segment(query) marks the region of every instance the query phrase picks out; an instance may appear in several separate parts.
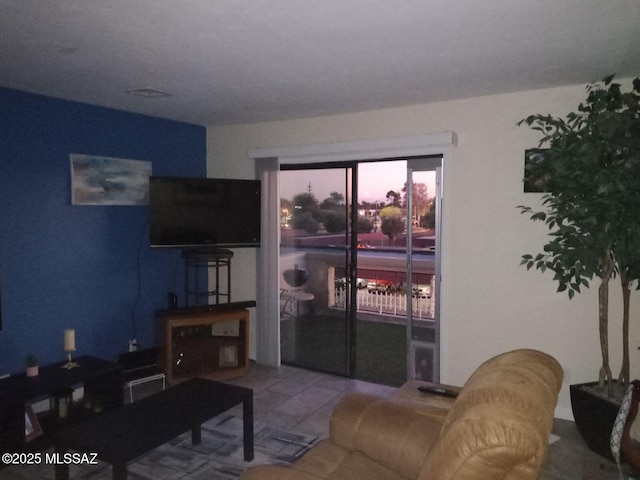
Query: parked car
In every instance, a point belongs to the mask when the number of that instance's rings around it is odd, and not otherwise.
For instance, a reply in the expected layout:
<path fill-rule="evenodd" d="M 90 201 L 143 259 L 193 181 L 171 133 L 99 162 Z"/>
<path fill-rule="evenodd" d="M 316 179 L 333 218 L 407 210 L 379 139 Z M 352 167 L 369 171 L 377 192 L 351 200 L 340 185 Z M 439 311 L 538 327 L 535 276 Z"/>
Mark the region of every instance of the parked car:
<path fill-rule="evenodd" d="M 415 297 L 422 298 L 431 298 L 431 286 L 428 284 L 412 284 L 411 291 L 411 295 Z M 407 286 L 404 281 L 400 286 L 400 290 L 406 293 L 407 291 Z"/>
<path fill-rule="evenodd" d="M 431 286 L 428 284 L 413 284 L 412 287 L 412 295 L 421 298 L 430 298 L 431 296 Z"/>
<path fill-rule="evenodd" d="M 399 284 L 390 280 L 384 280 L 380 279 L 378 280 L 369 281 L 367 285 L 367 289 L 369 293 L 393 293 L 398 291 Z"/>
<path fill-rule="evenodd" d="M 345 289 L 346 287 L 347 281 L 346 277 L 340 277 L 335 280 L 335 288 L 338 289 Z M 358 289 L 362 289 L 367 288 L 368 282 L 368 280 L 363 278 L 357 278 L 356 281 L 356 288 Z"/>

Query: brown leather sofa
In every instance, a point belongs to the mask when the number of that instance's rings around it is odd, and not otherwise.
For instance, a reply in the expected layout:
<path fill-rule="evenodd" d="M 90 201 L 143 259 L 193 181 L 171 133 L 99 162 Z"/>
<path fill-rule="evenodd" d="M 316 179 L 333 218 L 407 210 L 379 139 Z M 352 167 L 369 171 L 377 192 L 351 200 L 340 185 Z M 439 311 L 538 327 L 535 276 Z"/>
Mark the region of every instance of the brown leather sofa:
<path fill-rule="evenodd" d="M 536 479 L 546 457 L 557 397 L 562 384 L 562 369 L 553 357 L 535 350 L 517 350 L 496 356 L 482 364 L 466 382 L 442 423 L 415 407 L 410 408 L 391 401 L 360 393 L 353 393 L 344 397 L 333 411 L 330 422 L 330 437 L 319 442 L 292 466 L 260 466 L 249 469 L 242 480 L 316 480 L 320 479 L 343 480 L 387 480 L 406 479 L 429 480 L 519 480 Z"/>

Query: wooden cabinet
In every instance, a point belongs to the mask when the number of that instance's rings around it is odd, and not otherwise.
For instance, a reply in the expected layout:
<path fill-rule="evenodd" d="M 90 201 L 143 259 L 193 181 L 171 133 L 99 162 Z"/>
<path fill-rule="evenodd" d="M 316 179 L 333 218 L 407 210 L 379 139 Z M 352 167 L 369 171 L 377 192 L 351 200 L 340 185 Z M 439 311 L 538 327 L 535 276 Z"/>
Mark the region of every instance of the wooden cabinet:
<path fill-rule="evenodd" d="M 245 309 L 214 309 L 210 311 L 192 311 L 168 310 L 157 313 L 158 329 L 158 344 L 160 348 L 160 364 L 164 371 L 168 383 L 172 384 L 184 379 L 197 376 L 220 380 L 238 377 L 245 373 L 248 363 L 249 311 Z"/>

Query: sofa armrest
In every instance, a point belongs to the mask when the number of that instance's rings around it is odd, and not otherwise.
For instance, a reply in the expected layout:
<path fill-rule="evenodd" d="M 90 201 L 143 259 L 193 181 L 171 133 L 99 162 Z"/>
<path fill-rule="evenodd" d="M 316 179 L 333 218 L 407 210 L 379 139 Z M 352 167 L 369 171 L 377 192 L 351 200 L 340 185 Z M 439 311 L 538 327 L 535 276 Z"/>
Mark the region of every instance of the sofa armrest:
<path fill-rule="evenodd" d="M 475 405 L 467 409 L 464 416 L 444 428 L 438 442 L 431 451 L 418 480 L 490 480 L 494 479 L 515 480 L 533 480 L 538 478 L 538 474 L 547 452 L 548 432 L 529 412 L 513 405 L 484 403 Z"/>
<path fill-rule="evenodd" d="M 331 440 L 343 448 L 361 453 L 373 460 L 409 478 L 416 478 L 431 448 L 438 438 L 442 426 L 439 422 L 404 406 L 370 395 L 358 393 L 353 393 L 344 397 L 335 408 L 331 418 L 330 429 Z"/>
<path fill-rule="evenodd" d="M 438 394 L 421 392 L 418 388 L 423 386 L 441 388 L 459 393 L 462 388 L 449 385 L 429 382 L 420 380 L 409 380 L 400 388 L 396 392 L 389 400 L 408 407 L 415 410 L 421 414 L 429 416 L 443 423 L 449 411 L 455 402 L 455 398 Z"/>

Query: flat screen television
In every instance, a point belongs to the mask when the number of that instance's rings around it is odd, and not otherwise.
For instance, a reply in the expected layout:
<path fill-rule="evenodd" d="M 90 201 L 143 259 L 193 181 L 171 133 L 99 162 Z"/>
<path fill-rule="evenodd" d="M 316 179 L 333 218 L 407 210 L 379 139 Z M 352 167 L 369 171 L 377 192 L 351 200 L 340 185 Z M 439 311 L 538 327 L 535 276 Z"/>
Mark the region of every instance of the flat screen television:
<path fill-rule="evenodd" d="M 181 247 L 185 248 L 216 247 L 256 247 L 260 245 L 260 216 L 261 186 L 259 180 L 252 180 L 151 176 L 150 181 L 150 243 L 152 247 Z"/>

